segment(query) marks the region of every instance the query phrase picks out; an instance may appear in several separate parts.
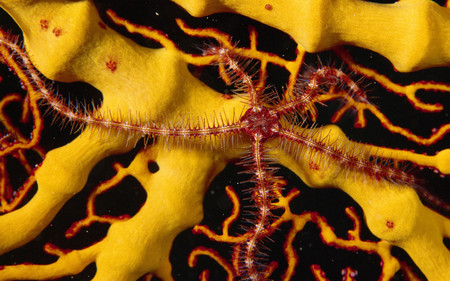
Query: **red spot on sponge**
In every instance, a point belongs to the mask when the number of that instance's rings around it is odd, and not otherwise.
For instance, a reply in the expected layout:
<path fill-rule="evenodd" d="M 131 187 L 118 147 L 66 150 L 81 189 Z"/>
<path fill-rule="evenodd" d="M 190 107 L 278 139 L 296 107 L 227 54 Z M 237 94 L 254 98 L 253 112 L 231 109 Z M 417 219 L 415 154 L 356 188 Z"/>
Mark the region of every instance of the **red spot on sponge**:
<path fill-rule="evenodd" d="M 109 69 L 112 73 L 113 71 L 114 73 L 117 68 L 117 62 L 114 61 L 110 59 L 110 60 L 106 62 L 106 66 L 108 70 Z"/>
<path fill-rule="evenodd" d="M 48 20 L 44 19 L 41 19 L 40 22 L 40 26 L 42 30 L 47 30 L 49 26 L 49 24 Z"/>
<path fill-rule="evenodd" d="M 57 27 L 55 27 L 52 31 L 56 38 L 57 37 L 58 37 L 62 35 L 62 29 Z"/>
<path fill-rule="evenodd" d="M 390 229 L 394 228 L 394 222 L 388 220 L 387 222 L 386 220 L 386 226 Z"/>

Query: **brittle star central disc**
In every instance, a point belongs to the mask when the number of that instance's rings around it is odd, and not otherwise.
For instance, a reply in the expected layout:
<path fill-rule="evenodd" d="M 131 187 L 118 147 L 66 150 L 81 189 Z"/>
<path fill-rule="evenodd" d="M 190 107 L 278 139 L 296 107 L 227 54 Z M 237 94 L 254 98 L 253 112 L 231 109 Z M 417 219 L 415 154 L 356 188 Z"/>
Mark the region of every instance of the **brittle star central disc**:
<path fill-rule="evenodd" d="M 243 125 L 245 132 L 250 135 L 254 136 L 258 135 L 262 137 L 262 139 L 268 139 L 274 136 L 278 130 L 279 126 L 279 118 L 276 113 L 264 107 L 258 107 L 250 109 L 242 116 L 241 121 Z"/>

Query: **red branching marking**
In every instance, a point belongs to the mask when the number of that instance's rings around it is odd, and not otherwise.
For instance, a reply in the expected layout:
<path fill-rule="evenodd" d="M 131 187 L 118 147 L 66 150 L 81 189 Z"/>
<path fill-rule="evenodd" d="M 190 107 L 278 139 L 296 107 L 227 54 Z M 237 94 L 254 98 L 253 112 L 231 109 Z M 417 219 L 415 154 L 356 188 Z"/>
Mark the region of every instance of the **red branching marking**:
<path fill-rule="evenodd" d="M 47 30 L 49 27 L 49 21 L 45 19 L 41 19 L 40 22 L 40 26 L 42 30 Z"/>
<path fill-rule="evenodd" d="M 56 27 L 52 30 L 52 31 L 55 36 L 56 37 L 57 37 L 61 36 L 63 31 L 62 28 Z"/>
<path fill-rule="evenodd" d="M 117 68 L 117 62 L 111 59 L 105 63 L 107 69 L 109 69 L 113 74 L 116 70 Z"/>

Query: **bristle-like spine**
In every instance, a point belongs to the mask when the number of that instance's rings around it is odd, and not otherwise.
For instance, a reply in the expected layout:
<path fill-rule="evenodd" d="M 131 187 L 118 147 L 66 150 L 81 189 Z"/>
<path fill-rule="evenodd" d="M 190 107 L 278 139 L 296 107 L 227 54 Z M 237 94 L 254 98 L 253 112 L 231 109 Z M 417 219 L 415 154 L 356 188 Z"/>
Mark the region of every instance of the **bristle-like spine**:
<path fill-rule="evenodd" d="M 306 117 L 306 113 L 313 115 L 313 119 L 316 119 L 317 111 L 314 104 L 319 102 L 319 96 L 326 93 L 333 92 L 340 88 L 345 88 L 349 96 L 357 101 L 365 103 L 369 103 L 365 92 L 361 87 L 359 83 L 352 80 L 350 75 L 346 74 L 343 70 L 327 66 L 321 66 L 316 70 L 311 69 L 309 76 L 301 76 L 297 78 L 297 81 L 292 93 L 287 100 L 277 105 L 277 110 L 278 114 L 291 114 L 296 113 Z"/>
<path fill-rule="evenodd" d="M 250 234 L 248 239 L 242 244 L 240 254 L 239 265 L 240 271 L 239 273 L 244 280 L 265 280 L 264 272 L 266 272 L 267 263 L 266 259 L 268 249 L 263 245 L 264 239 L 270 230 L 271 225 L 270 223 L 275 218 L 271 211 L 273 200 L 277 198 L 274 189 L 276 189 L 276 176 L 274 175 L 276 168 L 270 167 L 265 158 L 264 140 L 260 136 L 256 135 L 252 143 L 251 150 L 251 154 L 241 160 L 240 164 L 246 168 L 245 172 L 253 176 L 247 181 L 255 185 L 247 191 L 251 197 L 253 211 L 249 212 L 250 217 L 247 222 L 250 226 L 245 229 L 246 233 Z"/>
<path fill-rule="evenodd" d="M 204 55 L 213 55 L 217 57 L 216 62 L 219 68 L 219 72 L 222 79 L 228 84 L 233 85 L 235 94 L 241 98 L 251 107 L 260 106 L 265 97 L 263 94 L 266 89 L 253 81 L 256 75 L 258 75 L 257 66 L 258 65 L 257 60 L 254 60 L 245 58 L 225 47 L 219 46 L 209 46 L 209 48 L 204 50 Z"/>
<path fill-rule="evenodd" d="M 275 168 L 269 167 L 265 159 L 266 152 L 264 145 L 267 139 L 272 137 L 272 126 L 276 126 L 277 116 L 264 107 L 264 90 L 259 84 L 254 82 L 253 75 L 255 75 L 254 67 L 256 62 L 244 59 L 233 53 L 226 48 L 216 47 L 208 49 L 207 53 L 217 55 L 219 67 L 223 81 L 232 83 L 244 97 L 249 109 L 240 117 L 241 133 L 246 134 L 251 138 L 251 151 L 248 156 L 242 159 L 240 164 L 246 168 L 245 172 L 253 176 L 247 181 L 255 186 L 248 190 L 252 203 L 253 211 L 249 213 L 250 217 L 247 222 L 249 226 L 245 229 L 248 239 L 242 244 L 239 259 L 239 274 L 243 280 L 267 280 L 265 274 L 267 266 L 265 248 L 262 243 L 267 234 L 274 216 L 271 211 L 273 201 L 277 193 L 273 191 L 276 187 Z"/>
<path fill-rule="evenodd" d="M 339 171 L 334 171 L 340 173 L 345 172 L 348 178 L 350 173 L 355 177 L 360 175 L 364 181 L 369 180 L 386 181 L 401 185 L 413 186 L 417 183 L 414 176 L 406 172 L 394 161 L 387 157 L 378 156 L 377 152 L 370 149 L 368 145 L 355 143 L 348 140 L 344 137 L 337 138 L 333 142 L 329 142 L 330 132 L 322 129 L 308 129 L 304 128 L 296 129 L 293 126 L 289 129 L 280 129 L 279 133 L 282 140 L 280 144 L 281 148 L 286 151 L 297 159 L 307 159 L 311 169 L 326 169 L 332 160 L 339 167 Z M 361 178 L 355 178 L 355 180 L 361 180 Z"/>
<path fill-rule="evenodd" d="M 60 96 L 52 91 L 34 68 L 30 60 L 27 55 L 18 44 L 4 36 L 0 38 L 0 43 L 8 48 L 11 54 L 20 65 L 23 73 L 27 74 L 27 80 L 31 81 L 33 89 L 40 94 L 41 105 L 48 105 L 48 112 L 55 114 L 51 123 L 60 122 L 62 127 L 68 126 L 70 124 L 72 132 L 78 132 L 88 126 L 104 131 L 109 135 L 114 131 L 117 137 L 120 132 L 126 133 L 130 136 L 135 135 L 139 135 L 145 137 L 151 137 L 158 136 L 169 140 L 173 140 L 179 145 L 189 138 L 201 138 L 205 139 L 209 137 L 213 140 L 220 137 L 223 142 L 222 146 L 226 147 L 227 145 L 224 135 L 236 135 L 241 129 L 240 124 L 236 121 L 234 115 L 232 120 L 223 114 L 209 118 L 198 119 L 196 124 L 192 118 L 188 118 L 183 124 L 174 124 L 170 122 L 156 122 L 141 118 L 138 113 L 126 112 L 126 115 L 117 110 L 114 114 L 108 109 L 96 110 L 93 112 L 88 111 L 85 104 L 73 103 L 66 101 Z M 181 118 L 181 120 L 186 120 L 186 118 Z"/>

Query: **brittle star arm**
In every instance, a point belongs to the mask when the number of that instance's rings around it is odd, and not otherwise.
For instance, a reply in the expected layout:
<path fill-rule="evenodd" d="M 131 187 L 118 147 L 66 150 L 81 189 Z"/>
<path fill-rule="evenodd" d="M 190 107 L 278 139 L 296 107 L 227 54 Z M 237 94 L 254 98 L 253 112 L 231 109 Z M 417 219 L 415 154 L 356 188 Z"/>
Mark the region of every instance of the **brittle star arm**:
<path fill-rule="evenodd" d="M 14 42 L 10 41 L 8 37 L 2 36 L 0 39 L 0 44 L 11 52 L 16 58 L 17 62 L 13 59 L 9 57 L 4 58 L 14 70 L 26 87 L 31 92 L 30 96 L 34 99 L 42 99 L 58 114 L 65 118 L 64 122 L 80 123 L 82 127 L 88 125 L 95 127 L 105 128 L 109 130 L 114 129 L 118 131 L 125 131 L 129 133 L 135 133 L 139 135 L 152 136 L 175 137 L 197 137 L 235 133 L 241 129 L 240 125 L 236 120 L 236 116 L 227 117 L 221 114 L 202 117 L 197 116 L 197 120 L 191 120 L 190 118 L 182 117 L 185 119 L 183 124 L 172 124 L 169 120 L 168 124 L 156 124 L 148 119 L 148 117 L 141 117 L 139 113 L 130 123 L 127 118 L 119 113 L 114 114 L 109 111 L 103 117 L 101 112 L 87 114 L 78 110 L 70 104 L 68 105 L 57 95 L 47 88 L 46 84 L 34 68 L 26 53 Z M 3 154 L 8 153 L 12 149 L 7 150 L 2 150 Z M 38 88 L 38 92 L 33 88 Z"/>
<path fill-rule="evenodd" d="M 309 77 L 301 77 L 297 78 L 296 85 L 292 91 L 292 93 L 286 92 L 283 99 L 273 110 L 279 115 L 296 113 L 297 112 L 304 115 L 306 111 L 309 111 L 315 121 L 317 117 L 317 112 L 314 106 L 314 102 L 320 102 L 319 96 L 328 93 L 333 95 L 337 87 L 338 88 L 343 87 L 347 88 L 346 95 L 354 102 L 368 103 L 366 95 L 359 85 L 340 69 L 327 66 L 320 66 L 319 68 L 311 73 Z"/>
<path fill-rule="evenodd" d="M 102 49 L 88 48 L 81 50 L 74 60 L 66 63 L 77 64 L 93 64 L 87 73 L 84 68 L 66 70 L 63 74 L 55 73 L 59 69 L 34 53 L 42 51 L 42 46 L 32 45 L 34 33 L 24 37 L 28 52 L 33 55 L 34 61 L 42 72 L 52 78 L 63 80 L 74 79 L 85 81 L 102 90 L 103 98 L 102 106 L 93 113 L 87 114 L 80 112 L 71 105 L 66 105 L 59 96 L 50 91 L 34 69 L 26 54 L 13 43 L 9 47 L 21 57 L 23 67 L 41 93 L 41 98 L 68 121 L 78 124 L 129 132 L 144 136 L 185 137 L 227 134 L 239 131 L 240 127 L 236 120 L 236 116 L 225 116 L 216 111 L 205 109 L 195 112 L 189 110 L 192 120 L 187 116 L 183 116 L 187 112 L 177 109 L 182 105 L 195 108 L 198 103 L 199 93 L 204 93 L 201 100 L 224 110 L 229 107 L 242 108 L 237 100 L 229 101 L 227 106 L 220 105 L 219 93 L 214 92 L 192 76 L 187 70 L 187 62 L 201 63 L 212 59 L 183 54 L 164 34 L 146 27 L 135 27 L 138 32 L 163 44 L 165 49 L 153 50 L 141 47 L 117 34 L 103 24 L 86 30 L 99 40 L 104 42 Z M 88 2 L 73 9 L 86 17 L 95 17 L 98 22 L 102 23 L 92 5 Z M 50 26 L 58 24 L 42 16 L 40 34 L 47 35 Z M 76 51 L 70 46 L 60 49 L 54 55 L 64 60 L 71 57 L 68 53 Z M 69 35 L 69 29 L 62 26 L 56 26 L 54 30 L 60 30 L 56 38 Z M 171 116 L 179 116 L 187 120 L 181 126 L 169 118 L 169 111 Z M 143 65 L 134 65 L 132 57 L 142 57 Z M 92 62 L 90 57 L 104 59 L 104 63 Z M 120 108 L 133 108 L 135 112 L 120 112 Z M 109 12 L 110 16 L 121 24 L 120 18 Z M 127 98 L 125 93 L 133 93 L 133 100 Z M 173 83 L 173 77 L 184 77 L 175 81 L 184 81 Z M 185 94 L 188 92 L 196 92 L 195 97 Z M 147 83 L 152 86 L 139 87 Z M 129 30 L 134 25 L 128 24 Z M 121 81 L 125 76 L 128 81 Z"/>
<path fill-rule="evenodd" d="M 442 241 L 443 237 L 449 237 L 449 220 L 443 216 L 429 209 L 422 204 L 414 189 L 409 185 L 406 177 L 403 184 L 399 172 L 397 180 L 388 178 L 388 168 L 384 177 L 375 178 L 375 170 L 386 169 L 383 165 L 378 167 L 372 162 L 368 161 L 369 157 L 387 157 L 391 159 L 406 160 L 422 165 L 439 169 L 444 174 L 448 174 L 450 170 L 449 156 L 450 150 L 444 150 L 434 156 L 417 155 L 411 152 L 384 149 L 375 149 L 371 146 L 350 142 L 337 126 L 330 125 L 320 129 L 279 129 L 279 136 L 289 140 L 274 145 L 274 151 L 279 157 L 281 164 L 289 167 L 311 187 L 335 187 L 341 189 L 352 197 L 363 209 L 369 229 L 378 237 L 404 249 L 412 258 L 430 280 L 444 280 L 449 273 L 450 254 Z M 433 248 L 433 252 L 423 250 L 424 247 Z M 349 161 L 355 161 L 350 166 Z M 372 173 L 367 171 L 373 169 Z"/>
<path fill-rule="evenodd" d="M 201 97 L 216 106 L 223 101 L 216 98 L 221 95 L 209 88 L 189 73 L 187 66 L 194 59 L 201 64 L 207 64 L 211 59 L 191 56 L 183 53 L 162 33 L 154 30 L 151 33 L 152 39 L 161 42 L 165 48 L 153 49 L 143 47 L 124 37 L 108 27 L 101 20 L 95 7 L 90 1 L 45 2 L 37 1 L 30 4 L 17 1 L 0 2 L 0 5 L 10 13 L 24 32 L 25 46 L 33 64 L 42 74 L 51 79 L 65 82 L 82 81 L 88 83 L 101 91 L 103 97 L 102 106 L 95 111 L 96 117 L 134 124 L 144 123 L 148 120 L 150 125 L 158 124 L 162 121 L 172 122 L 175 120 L 167 120 L 167 116 L 182 116 L 188 112 L 195 117 L 212 113 L 208 110 L 193 112 L 185 108 L 196 108 L 200 93 L 204 93 Z M 66 21 L 66 15 L 70 15 L 73 21 Z M 192 96 L 187 93 L 198 93 Z M 133 112 L 127 112 L 131 107 Z M 141 58 L 137 63 L 136 57 Z"/>
<path fill-rule="evenodd" d="M 339 45 L 354 45 L 374 51 L 389 59 L 397 70 L 404 72 L 438 66 L 448 65 L 450 61 L 450 40 L 448 36 L 450 21 L 450 10 L 432 1 L 424 0 L 407 0 L 386 4 L 363 1 L 345 0 L 334 1 L 326 0 L 314 0 L 304 1 L 301 6 L 296 2 L 287 0 L 268 3 L 264 0 L 237 1 L 233 0 L 173 0 L 179 5 L 185 9 L 193 16 L 202 17 L 215 13 L 232 12 L 243 15 L 281 30 L 291 36 L 309 52 L 318 52 Z M 352 16 L 343 16 L 342 11 Z"/>
<path fill-rule="evenodd" d="M 136 116 L 128 115 L 122 117 L 115 111 L 121 108 L 133 108 L 145 116 L 144 120 L 160 121 L 169 113 L 176 117 L 190 111 L 195 116 L 223 110 L 230 112 L 227 107 L 238 108 L 243 106 L 239 101 L 220 99 L 220 94 L 210 89 L 192 76 L 187 69 L 187 64 L 181 55 L 173 50 L 160 49 L 154 50 L 141 47 L 110 29 L 101 21 L 93 4 L 89 1 L 73 2 L 31 3 L 32 8 L 21 2 L 14 6 L 10 0 L 8 3 L 0 2 L 17 21 L 24 31 L 26 49 L 31 55 L 34 63 L 47 77 L 64 81 L 73 81 L 80 80 L 90 83 L 103 92 L 103 105 L 95 112 L 96 116 L 116 116 L 122 124 L 139 120 Z M 28 205 L 0 218 L 1 229 L 7 229 L 17 221 L 29 221 L 9 235 L 2 237 L 2 252 L 20 246 L 33 238 L 47 225 L 64 203 L 84 186 L 85 179 L 95 163 L 112 153 L 123 153 L 131 148 L 128 134 L 119 134 L 109 140 L 104 140 L 109 131 L 116 128 L 97 126 L 94 121 L 76 140 L 65 146 L 50 152 L 37 172 L 38 192 Z M 45 96 L 45 86 L 36 82 L 43 96 L 33 98 L 44 98 L 51 104 L 55 99 L 51 96 Z M 72 114 L 57 103 L 53 103 L 54 110 L 62 109 L 61 113 Z M 134 57 L 141 57 L 143 64 L 135 64 Z M 69 22 L 63 16 L 70 14 L 73 21 Z M 131 136 L 134 140 L 144 133 Z M 39 81 L 31 72 L 32 80 Z M 58 180 L 50 178 L 57 173 Z M 173 77 L 181 77 L 174 82 Z M 82 38 L 78 41 L 72 38 Z M 197 94 L 187 95 L 191 92 Z M 193 112 L 189 109 L 199 110 Z"/>

